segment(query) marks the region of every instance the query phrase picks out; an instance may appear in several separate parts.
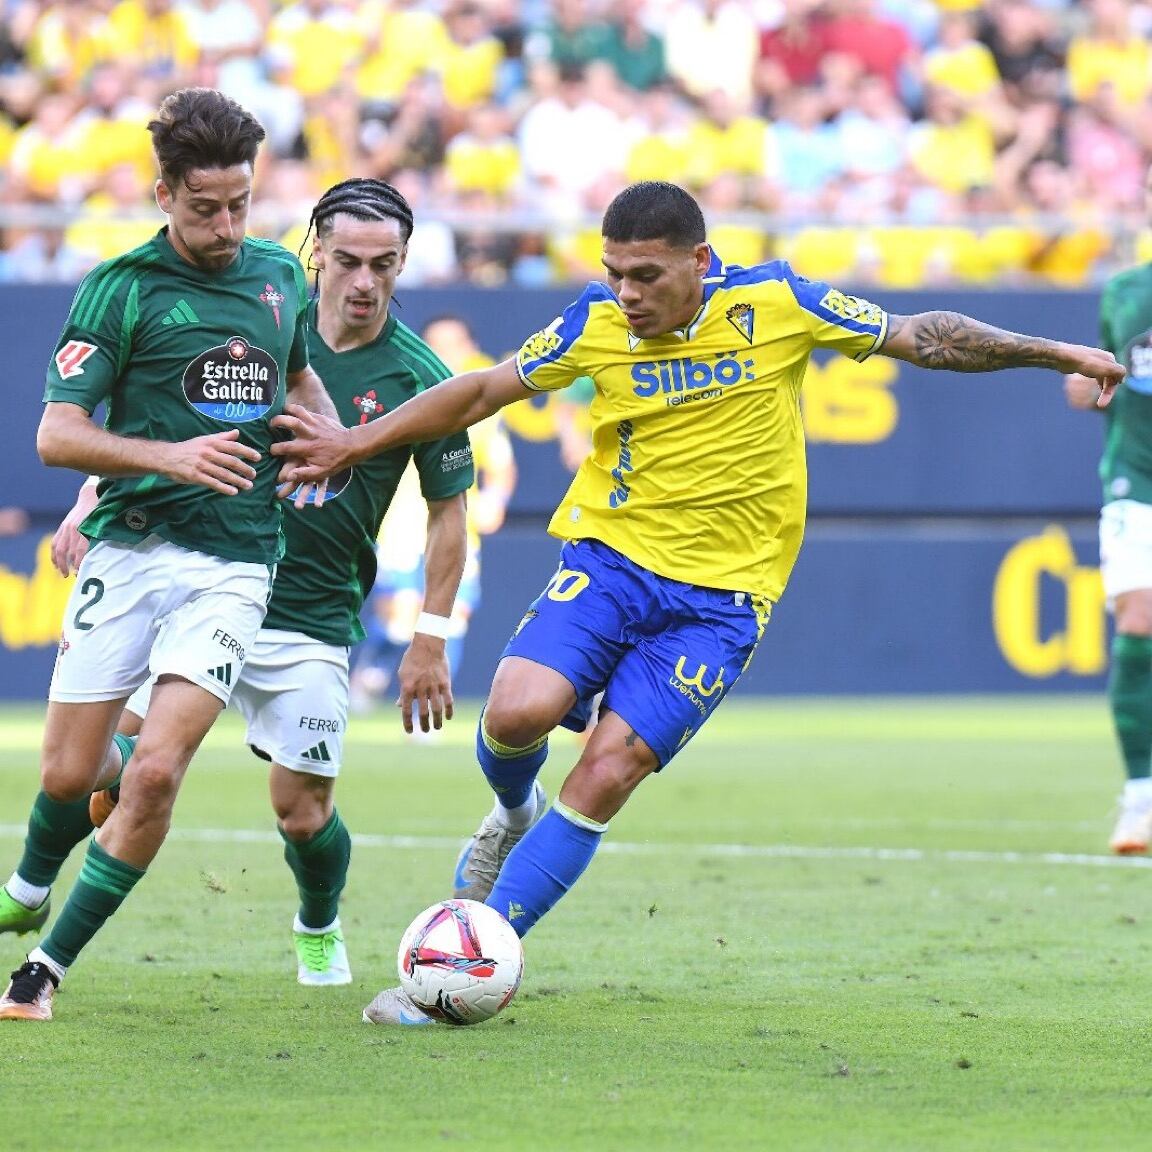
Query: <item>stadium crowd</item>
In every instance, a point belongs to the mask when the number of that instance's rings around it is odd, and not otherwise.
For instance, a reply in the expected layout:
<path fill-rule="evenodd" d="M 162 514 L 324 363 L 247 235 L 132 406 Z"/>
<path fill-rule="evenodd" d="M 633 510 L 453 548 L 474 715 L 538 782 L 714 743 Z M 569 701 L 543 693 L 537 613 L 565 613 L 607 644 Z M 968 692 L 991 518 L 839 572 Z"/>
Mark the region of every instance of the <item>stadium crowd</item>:
<path fill-rule="evenodd" d="M 220 88 L 257 114 L 270 135 L 257 178 L 254 231 L 296 248 L 317 192 L 350 174 L 386 178 L 409 197 L 421 222 L 412 239 L 405 282 L 536 285 L 599 276 L 599 216 L 622 183 L 648 178 L 680 182 L 701 198 L 718 252 L 741 265 L 781 255 L 809 277 L 898 288 L 938 283 L 1092 285 L 1132 260 L 1152 258 L 1152 240 L 1143 231 L 1143 175 L 1152 157 L 1152 2 L 1134 0 L 556 0 L 1 0 L 0 53 L 0 281 L 75 280 L 93 264 L 148 237 L 158 224 L 149 136 L 142 127 L 164 93 L 189 84 Z"/>

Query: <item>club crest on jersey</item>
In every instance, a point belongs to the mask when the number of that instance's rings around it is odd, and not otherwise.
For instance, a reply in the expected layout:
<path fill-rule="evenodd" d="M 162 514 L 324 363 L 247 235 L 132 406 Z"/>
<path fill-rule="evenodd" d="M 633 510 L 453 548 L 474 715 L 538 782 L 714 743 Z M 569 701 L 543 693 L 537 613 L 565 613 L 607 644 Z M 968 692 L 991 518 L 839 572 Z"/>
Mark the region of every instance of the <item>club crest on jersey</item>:
<path fill-rule="evenodd" d="M 97 349 L 95 345 L 83 341 L 69 340 L 56 354 L 54 360 L 61 379 L 66 379 L 83 374 L 84 370 L 82 365 Z"/>
<path fill-rule="evenodd" d="M 213 419 L 233 423 L 242 423 L 260 418 L 272 408 L 278 392 L 279 374 L 276 360 L 266 350 L 250 344 L 240 336 L 233 336 L 222 345 L 209 349 L 190 362 L 183 374 L 182 385 L 186 400 L 199 412 Z"/>
<path fill-rule="evenodd" d="M 372 417 L 385 411 L 384 405 L 378 401 L 375 390 L 369 390 L 362 396 L 353 396 L 353 402 L 361 414 L 359 422 L 360 425 L 366 424 Z"/>
<path fill-rule="evenodd" d="M 749 345 L 753 345 L 754 317 L 754 307 L 745 303 L 736 303 L 725 312 L 725 319 L 742 335 Z"/>
<path fill-rule="evenodd" d="M 274 288 L 270 283 L 266 283 L 265 289 L 258 298 L 271 308 L 277 328 L 280 329 L 280 306 L 285 302 L 285 296 Z"/>

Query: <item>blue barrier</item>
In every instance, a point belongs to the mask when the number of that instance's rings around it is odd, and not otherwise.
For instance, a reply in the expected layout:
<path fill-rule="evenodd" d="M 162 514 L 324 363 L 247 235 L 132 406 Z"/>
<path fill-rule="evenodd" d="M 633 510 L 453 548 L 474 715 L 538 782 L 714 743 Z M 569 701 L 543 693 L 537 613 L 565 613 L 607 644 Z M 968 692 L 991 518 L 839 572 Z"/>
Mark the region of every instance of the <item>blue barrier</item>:
<path fill-rule="evenodd" d="M 1006 527 L 970 522 L 876 526 L 813 524 L 790 586 L 775 611 L 758 654 L 737 690 L 772 694 L 1081 691 L 1102 689 L 1108 636 L 1092 524 L 1038 521 Z M 0 698 L 44 698 L 69 583 L 51 569 L 48 537 L 30 533 L 0 541 Z M 540 531 L 509 528 L 483 541 L 482 602 L 473 618 L 456 687 L 460 696 L 483 696 L 507 637 L 556 567 L 560 545 Z"/>

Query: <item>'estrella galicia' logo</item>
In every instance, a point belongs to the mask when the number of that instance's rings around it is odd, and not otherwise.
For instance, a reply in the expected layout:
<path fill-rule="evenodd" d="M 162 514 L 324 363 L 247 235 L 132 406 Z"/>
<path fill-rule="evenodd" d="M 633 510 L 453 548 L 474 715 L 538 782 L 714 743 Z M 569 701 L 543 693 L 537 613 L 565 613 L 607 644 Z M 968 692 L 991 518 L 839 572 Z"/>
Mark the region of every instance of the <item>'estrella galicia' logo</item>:
<path fill-rule="evenodd" d="M 196 410 L 213 419 L 235 423 L 246 422 L 260 418 L 270 410 L 275 400 L 279 383 L 279 376 L 276 361 L 268 352 L 249 343 L 239 336 L 233 336 L 223 345 L 209 349 L 191 362 L 185 370 L 182 383 L 186 398 Z"/>
<path fill-rule="evenodd" d="M 350 468 L 341 471 L 329 477 L 325 503 L 335 498 L 345 491 L 349 484 L 354 470 Z M 286 499 L 294 502 L 300 491 L 301 486 L 297 486 Z M 315 493 L 313 489 L 306 498 L 305 503 L 309 505 L 315 504 Z"/>
<path fill-rule="evenodd" d="M 1147 332 L 1132 342 L 1127 351 L 1127 365 L 1129 373 L 1124 384 L 1133 391 L 1147 395 L 1152 393 L 1152 333 Z"/>

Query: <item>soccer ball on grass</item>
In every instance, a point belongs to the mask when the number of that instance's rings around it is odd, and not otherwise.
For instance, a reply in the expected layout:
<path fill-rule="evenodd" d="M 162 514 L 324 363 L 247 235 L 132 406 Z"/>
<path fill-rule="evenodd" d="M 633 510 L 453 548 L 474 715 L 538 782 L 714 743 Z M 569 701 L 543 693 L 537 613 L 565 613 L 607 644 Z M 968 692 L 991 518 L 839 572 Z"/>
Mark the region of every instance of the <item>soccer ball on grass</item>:
<path fill-rule="evenodd" d="M 399 979 L 404 990 L 420 1009 L 437 1020 L 456 1025 L 473 1025 L 495 1016 L 513 999 L 523 974 L 523 949 L 519 938 L 507 920 L 495 910 L 477 901 L 452 899 L 440 902 L 419 913 L 403 935 L 398 952 Z"/>

